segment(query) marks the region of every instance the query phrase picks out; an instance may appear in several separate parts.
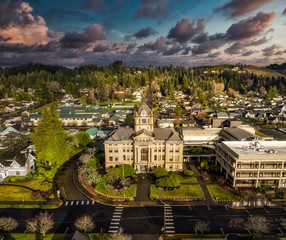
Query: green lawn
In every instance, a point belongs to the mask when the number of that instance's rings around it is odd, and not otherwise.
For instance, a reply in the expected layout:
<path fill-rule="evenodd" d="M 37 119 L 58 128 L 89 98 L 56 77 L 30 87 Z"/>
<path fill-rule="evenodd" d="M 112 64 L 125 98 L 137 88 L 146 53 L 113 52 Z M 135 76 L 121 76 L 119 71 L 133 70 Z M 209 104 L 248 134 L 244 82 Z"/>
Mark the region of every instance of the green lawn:
<path fill-rule="evenodd" d="M 178 176 L 182 184 L 183 183 L 198 183 L 197 178 L 195 177 L 190 177 L 184 176 L 180 174 Z"/>
<path fill-rule="evenodd" d="M 52 188 L 53 183 L 51 182 L 53 181 L 52 179 L 42 178 L 34 178 L 34 179 L 23 182 L 4 182 L 2 183 L 3 185 L 8 184 L 12 184 L 21 186 L 25 186 L 33 189 L 36 190 L 46 191 Z"/>
<path fill-rule="evenodd" d="M 95 188 L 95 192 L 97 192 L 99 194 L 109 198 L 134 198 L 136 195 L 137 185 L 132 185 L 130 188 L 123 192 L 118 192 L 110 191 L 106 186 L 106 184 L 102 184 L 104 183 L 100 184 Z"/>
<path fill-rule="evenodd" d="M 0 185 L 0 200 L 3 201 L 23 201 L 24 198 L 24 201 L 33 201 L 33 199 L 31 197 L 31 195 L 32 191 L 30 190 L 14 186 L 10 186 Z"/>
<path fill-rule="evenodd" d="M 213 199 L 213 200 L 226 201 L 238 201 L 242 199 L 229 193 L 222 189 L 219 185 L 215 184 L 206 184 L 207 187 Z"/>
<path fill-rule="evenodd" d="M 168 198 L 172 199 L 177 198 L 190 199 L 203 198 L 204 196 L 199 185 L 195 184 L 197 185 L 182 185 L 180 188 L 180 189 L 173 191 L 161 191 L 153 185 L 151 185 L 151 198 L 155 198 L 153 199 L 160 198 Z"/>

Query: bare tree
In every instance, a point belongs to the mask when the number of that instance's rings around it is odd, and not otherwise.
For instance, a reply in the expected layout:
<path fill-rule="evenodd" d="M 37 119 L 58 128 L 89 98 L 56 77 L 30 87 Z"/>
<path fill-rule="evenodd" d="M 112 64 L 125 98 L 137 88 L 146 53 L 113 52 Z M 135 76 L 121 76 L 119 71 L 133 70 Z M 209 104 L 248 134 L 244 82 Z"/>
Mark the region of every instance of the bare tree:
<path fill-rule="evenodd" d="M 195 229 L 196 230 L 200 232 L 201 232 L 202 235 L 204 232 L 209 230 L 209 222 L 203 221 L 204 220 L 199 220 L 195 225 L 194 227 Z"/>
<path fill-rule="evenodd" d="M 123 233 L 123 229 L 121 228 L 120 227 L 117 233 L 115 233 L 111 234 L 107 239 L 108 240 L 132 240 L 132 236 Z"/>
<path fill-rule="evenodd" d="M 33 218 L 31 219 L 26 220 L 26 231 L 32 233 L 37 232 L 43 235 L 44 238 L 46 234 L 49 230 L 53 228 L 54 224 L 54 220 L 51 213 L 50 215 L 46 210 L 45 212 L 41 212 Z"/>
<path fill-rule="evenodd" d="M 91 159 L 92 161 L 93 155 L 89 154 L 88 154 L 82 154 L 79 159 L 81 163 L 86 165 Z"/>
<path fill-rule="evenodd" d="M 246 223 L 244 224 L 245 228 L 249 229 L 249 230 L 254 232 L 255 233 L 267 233 L 268 229 L 268 225 L 267 220 L 264 216 L 260 216 L 250 215 L 248 218 Z"/>
<path fill-rule="evenodd" d="M 93 221 L 91 216 L 85 215 L 84 216 L 78 217 L 74 223 L 74 226 L 79 230 L 84 231 L 84 233 L 89 232 L 87 231 L 92 231 L 94 229 L 95 225 Z"/>
<path fill-rule="evenodd" d="M 5 232 L 9 232 L 15 230 L 18 226 L 18 222 L 14 218 L 8 217 L 1 217 L 0 220 L 0 230 L 3 230 Z"/>

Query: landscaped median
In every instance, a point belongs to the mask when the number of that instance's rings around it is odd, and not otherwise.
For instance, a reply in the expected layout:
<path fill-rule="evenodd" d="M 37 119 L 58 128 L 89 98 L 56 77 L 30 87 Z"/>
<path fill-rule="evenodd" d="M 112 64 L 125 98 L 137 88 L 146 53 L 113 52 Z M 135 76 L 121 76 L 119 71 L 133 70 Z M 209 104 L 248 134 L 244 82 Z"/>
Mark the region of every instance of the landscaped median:
<path fill-rule="evenodd" d="M 213 200 L 216 201 L 239 201 L 243 200 L 241 198 L 230 193 L 221 188 L 218 184 L 206 184 L 206 186 L 211 195 Z"/>
<path fill-rule="evenodd" d="M 11 237 L 16 240 L 35 240 L 39 239 L 39 236 L 36 234 L 32 234 L 24 233 L 26 234 L 18 233 L 11 233 Z M 69 234 L 47 234 L 45 238 L 43 239 L 48 240 L 63 240 Z M 104 235 L 93 233 L 89 234 L 87 234 L 90 238 L 92 240 L 106 240 L 108 236 L 109 235 L 104 234 Z"/>
<path fill-rule="evenodd" d="M 113 199 L 132 200 L 134 199 L 136 195 L 137 185 L 132 185 L 128 188 L 125 189 L 127 190 L 116 190 L 118 189 L 112 190 L 108 189 L 107 185 L 105 183 L 101 183 L 95 188 L 95 192 L 107 198 Z"/>
<path fill-rule="evenodd" d="M 154 185 L 151 185 L 150 195 L 151 199 L 157 199 L 159 198 L 165 200 L 202 200 L 204 197 L 203 193 L 199 185 L 197 184 L 194 184 L 190 185 L 181 185 L 178 189 L 169 191 L 162 188 L 158 188 Z"/>

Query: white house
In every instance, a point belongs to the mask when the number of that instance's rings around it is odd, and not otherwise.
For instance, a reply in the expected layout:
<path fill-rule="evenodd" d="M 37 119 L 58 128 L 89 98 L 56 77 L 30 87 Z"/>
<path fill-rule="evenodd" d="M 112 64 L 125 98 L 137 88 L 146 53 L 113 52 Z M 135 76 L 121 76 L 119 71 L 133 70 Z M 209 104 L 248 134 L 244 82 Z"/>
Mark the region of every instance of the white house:
<path fill-rule="evenodd" d="M 0 182 L 11 176 L 20 176 L 24 177 L 29 173 L 34 171 L 35 169 L 35 165 L 34 161 L 35 159 L 32 155 L 27 152 L 23 153 L 4 153 L 0 154 Z"/>

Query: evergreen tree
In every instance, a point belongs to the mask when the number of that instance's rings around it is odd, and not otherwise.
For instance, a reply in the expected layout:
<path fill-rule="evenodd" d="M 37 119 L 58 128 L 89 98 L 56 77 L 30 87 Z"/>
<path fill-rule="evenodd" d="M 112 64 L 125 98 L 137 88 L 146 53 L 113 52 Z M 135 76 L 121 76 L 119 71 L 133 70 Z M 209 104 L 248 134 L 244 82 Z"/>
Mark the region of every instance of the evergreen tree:
<path fill-rule="evenodd" d="M 43 111 L 42 116 L 39 121 L 38 125 L 35 130 L 35 132 L 31 134 L 31 138 L 34 144 L 36 149 L 37 159 L 41 162 L 46 165 L 57 164 L 55 165 L 60 166 L 69 159 L 69 155 L 71 150 L 71 146 L 68 140 L 68 134 L 64 131 L 61 120 L 59 119 L 59 115 L 55 104 L 53 104 L 49 107 L 45 107 Z"/>

